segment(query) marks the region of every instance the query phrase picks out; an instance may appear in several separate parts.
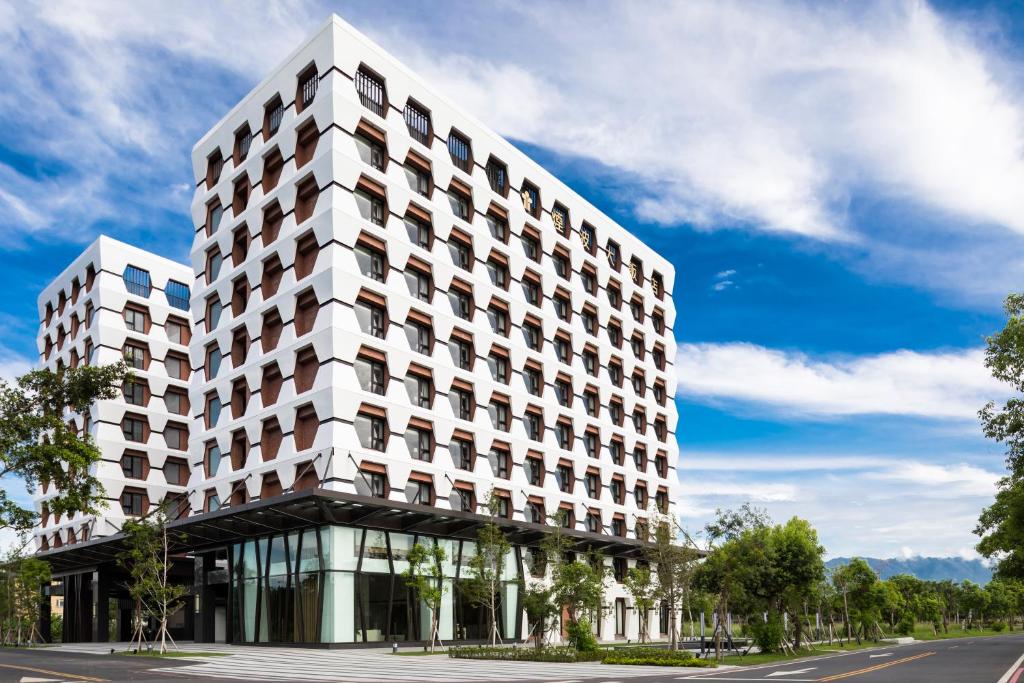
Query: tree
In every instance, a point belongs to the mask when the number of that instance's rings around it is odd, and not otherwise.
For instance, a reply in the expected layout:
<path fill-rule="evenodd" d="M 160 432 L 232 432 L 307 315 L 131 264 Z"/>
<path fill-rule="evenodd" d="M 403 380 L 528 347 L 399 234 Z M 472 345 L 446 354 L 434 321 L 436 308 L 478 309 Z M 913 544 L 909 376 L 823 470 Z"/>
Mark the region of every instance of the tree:
<path fill-rule="evenodd" d="M 445 590 L 443 575 L 443 564 L 447 558 L 444 548 L 438 544 L 424 545 L 416 542 L 407 555 L 408 567 L 403 574 L 406 584 L 424 604 L 430 612 L 430 652 L 433 652 L 435 643 L 440 641 L 438 630 L 439 618 Z"/>
<path fill-rule="evenodd" d="M 836 568 L 833 573 L 833 582 L 842 599 L 845 616 L 847 638 L 854 637 L 858 643 L 869 635 L 881 617 L 881 608 L 884 598 L 884 590 L 874 570 L 862 558 L 853 558 L 849 564 Z"/>
<path fill-rule="evenodd" d="M 520 586 L 522 593 L 522 605 L 529 625 L 534 635 L 536 648 L 540 649 L 543 645 L 544 635 L 548 630 L 549 623 L 558 617 L 560 609 L 553 599 L 553 589 L 541 583 L 535 583 L 527 586 L 524 581 Z"/>
<path fill-rule="evenodd" d="M 6 625 L 3 641 L 18 644 L 41 641 L 41 636 L 36 627 L 39 615 L 39 603 L 42 598 L 41 587 L 50 582 L 51 574 L 49 563 L 27 554 L 28 540 L 26 539 L 10 550 L 2 566 L 2 574 L 3 582 L 0 590 Z"/>
<path fill-rule="evenodd" d="M 794 648 L 800 648 L 802 631 L 801 612 L 817 585 L 826 576 L 823 559 L 824 547 L 819 544 L 815 529 L 805 520 L 794 517 L 785 524 L 773 527 L 768 534 L 768 556 L 771 567 L 767 582 L 769 607 L 787 612 L 794 627 Z"/>
<path fill-rule="evenodd" d="M 980 539 L 977 548 L 982 555 L 996 559 L 996 574 L 1003 577 L 1024 578 L 1024 294 L 1010 294 L 1004 301 L 1004 310 L 1009 319 L 1002 330 L 987 338 L 985 364 L 995 378 L 1010 385 L 1015 393 L 1000 406 L 991 400 L 980 410 L 979 415 L 985 436 L 1005 445 L 1008 475 L 1000 480 L 994 502 L 982 512 L 975 530 Z"/>
<path fill-rule="evenodd" d="M 976 619 L 981 623 L 984 618 L 984 614 L 989 604 L 989 596 L 982 587 L 968 580 L 961 582 L 961 592 L 960 603 L 964 609 L 968 611 L 965 627 L 968 631 L 973 627 Z"/>
<path fill-rule="evenodd" d="M 639 637 L 641 645 L 647 641 L 649 630 L 648 624 L 650 612 L 655 607 L 655 598 L 658 592 L 658 586 L 654 580 L 650 568 L 645 566 L 637 566 L 629 569 L 624 580 L 625 588 L 632 598 L 639 617 Z"/>
<path fill-rule="evenodd" d="M 67 419 L 67 411 L 85 414 L 96 401 L 116 397 L 119 385 L 131 375 L 124 362 L 116 365 L 34 370 L 20 377 L 12 384 L 0 380 L 0 478 L 9 475 L 20 477 L 29 491 L 41 483 L 52 485 L 57 493 L 47 501 L 49 511 L 57 516 L 75 512 L 96 513 L 103 500 L 103 490 L 97 479 L 90 474 L 91 466 L 100 460 L 101 452 L 89 436 L 80 436 Z M 36 515 L 31 509 L 23 508 L 0 489 L 0 529 L 26 530 L 34 524 Z"/>
<path fill-rule="evenodd" d="M 644 558 L 653 569 L 657 588 L 654 598 L 661 601 L 664 608 L 668 609 L 669 623 L 669 650 L 676 650 L 679 646 L 679 633 L 678 618 L 682 602 L 687 599 L 692 585 L 696 563 L 700 557 L 693 543 L 674 517 L 652 514 L 648 524 L 643 553 Z"/>
<path fill-rule="evenodd" d="M 167 627 L 170 616 L 183 606 L 183 599 L 188 593 L 188 587 L 170 581 L 169 573 L 172 565 L 169 548 L 168 521 L 165 505 L 160 505 L 147 517 L 125 521 L 122 528 L 127 548 L 119 557 L 119 562 L 130 574 L 129 592 L 136 605 L 136 626 L 132 642 L 138 641 L 138 648 L 142 645 L 144 621 L 151 619 L 157 621 L 158 627 L 155 639 L 160 641 L 159 651 L 162 655 L 167 649 L 166 642 L 169 635 Z"/>
<path fill-rule="evenodd" d="M 463 589 L 472 603 L 483 605 L 487 610 L 489 617 L 489 639 L 492 645 L 496 645 L 498 638 L 498 618 L 501 602 L 501 589 L 504 579 L 505 563 L 512 546 L 498 524 L 495 516 L 499 508 L 496 495 L 492 492 L 485 507 L 492 514 L 492 519 L 482 526 L 477 533 L 476 553 L 469 561 L 469 578 L 463 585 Z"/>
<path fill-rule="evenodd" d="M 587 615 L 594 614 L 600 617 L 603 604 L 605 573 L 602 555 L 593 554 L 588 562 L 577 559 L 573 561 L 556 563 L 552 575 L 552 589 L 554 602 L 566 609 L 570 622 L 567 628 L 570 644 L 581 651 L 592 649 L 596 644 L 591 633 L 591 625 Z"/>

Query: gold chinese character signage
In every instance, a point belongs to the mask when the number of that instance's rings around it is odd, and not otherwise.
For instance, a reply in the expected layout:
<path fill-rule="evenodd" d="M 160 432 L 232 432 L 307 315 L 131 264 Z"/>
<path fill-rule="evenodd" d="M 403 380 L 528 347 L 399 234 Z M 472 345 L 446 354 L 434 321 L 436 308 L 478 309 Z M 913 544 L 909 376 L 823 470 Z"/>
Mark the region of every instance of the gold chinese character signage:
<path fill-rule="evenodd" d="M 629 273 L 630 277 L 634 283 L 638 283 L 639 277 L 639 270 L 635 262 L 630 262 L 629 267 Z"/>
<path fill-rule="evenodd" d="M 659 279 L 651 277 L 651 288 L 654 294 L 657 295 L 659 294 L 660 284 Z"/>
<path fill-rule="evenodd" d="M 555 228 L 560 232 L 564 232 L 564 217 L 561 211 L 556 210 L 552 212 L 552 220 Z"/>
<path fill-rule="evenodd" d="M 524 188 L 521 193 L 521 197 L 523 202 L 524 209 L 529 213 L 533 213 L 534 210 L 533 206 L 533 202 L 531 194 L 528 189 Z"/>
<path fill-rule="evenodd" d="M 584 228 L 580 230 L 580 239 L 582 244 L 585 248 L 589 249 L 591 244 L 591 236 L 590 231 Z"/>

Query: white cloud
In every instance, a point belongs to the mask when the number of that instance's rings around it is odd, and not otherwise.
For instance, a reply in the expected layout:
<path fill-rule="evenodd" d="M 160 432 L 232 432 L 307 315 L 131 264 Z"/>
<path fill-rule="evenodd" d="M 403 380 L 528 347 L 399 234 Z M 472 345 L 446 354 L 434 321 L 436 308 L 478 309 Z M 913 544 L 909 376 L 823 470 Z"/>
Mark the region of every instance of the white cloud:
<path fill-rule="evenodd" d="M 715 508 L 734 508 L 747 501 L 766 509 L 776 522 L 796 515 L 813 523 L 829 556 L 861 555 L 883 557 L 920 555 L 978 557 L 972 546 L 978 540 L 972 533 L 981 508 L 992 501 L 997 474 L 959 462 L 937 462 L 947 456 L 936 453 L 936 462 L 924 462 L 898 454 L 887 456 L 836 456 L 838 470 L 817 467 L 821 454 L 763 453 L 761 459 L 774 465 L 750 469 L 717 467 L 716 462 L 736 462 L 755 465 L 753 455 L 726 451 L 700 453 L 694 465 L 686 451 L 681 455 L 679 509 L 685 526 L 692 531 L 700 530 L 713 517 Z"/>
<path fill-rule="evenodd" d="M 470 67 L 452 72 L 453 57 L 429 57 L 436 45 L 405 48 L 406 56 L 450 93 L 504 133 L 626 170 L 652 183 L 637 199 L 641 216 L 666 223 L 689 221 L 709 225 L 746 225 L 829 240 L 858 240 L 847 218 L 847 202 L 865 186 L 891 197 L 904 198 L 974 222 L 993 222 L 1024 233 L 1024 196 L 1014 189 L 1024 185 L 1024 118 L 1017 95 L 1000 76 L 984 44 L 922 3 L 878 3 L 828 7 L 770 2 L 757 4 L 710 1 L 647 6 L 626 3 L 590 5 L 591 12 L 546 3 L 503 13 L 501 38 L 488 33 L 486 45 L 467 40 L 463 50 L 479 52 Z M 514 55 L 515 66 L 494 59 L 493 54 Z M 500 49 L 502 43 L 530 46 L 528 50 Z M 521 99 L 534 92 L 539 101 Z M 489 78 L 512 69 L 508 77 Z"/>
<path fill-rule="evenodd" d="M 737 271 L 734 269 L 729 269 L 718 272 L 715 277 L 719 279 L 723 279 L 728 278 L 736 274 Z"/>
<path fill-rule="evenodd" d="M 839 416 L 863 414 L 884 414 L 972 420 L 986 401 L 1004 395 L 1007 389 L 990 377 L 983 364 L 983 353 L 980 349 L 927 353 L 904 350 L 849 359 L 815 360 L 802 353 L 776 350 L 745 343 L 680 344 L 677 355 L 678 394 L 685 400 L 709 402 L 719 405 L 742 407 L 754 406 L 782 413 L 805 416 Z"/>

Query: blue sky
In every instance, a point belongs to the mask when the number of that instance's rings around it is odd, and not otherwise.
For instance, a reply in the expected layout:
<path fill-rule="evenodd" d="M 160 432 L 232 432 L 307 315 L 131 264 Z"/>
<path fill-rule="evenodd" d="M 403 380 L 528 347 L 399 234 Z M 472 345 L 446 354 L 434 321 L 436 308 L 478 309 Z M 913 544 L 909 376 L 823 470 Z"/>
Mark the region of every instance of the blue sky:
<path fill-rule="evenodd" d="M 191 144 L 333 11 L 365 32 L 675 262 L 683 523 L 695 530 L 718 508 L 752 501 L 780 520 L 796 513 L 814 522 L 831 555 L 973 555 L 973 525 L 1003 469 L 1001 450 L 981 439 L 975 413 L 987 399 L 1003 395 L 981 366 L 983 337 L 1001 326 L 1000 299 L 1024 279 L 1024 7 L 1019 3 L 651 3 L 448 2 L 440 5 L 376 2 L 290 2 L 254 14 L 238 3 L 50 3 L 34 6 L 0 1 L 0 248 L 5 268 L 0 269 L 0 376 L 11 377 L 34 362 L 36 293 L 100 232 L 185 260 L 190 242 Z"/>

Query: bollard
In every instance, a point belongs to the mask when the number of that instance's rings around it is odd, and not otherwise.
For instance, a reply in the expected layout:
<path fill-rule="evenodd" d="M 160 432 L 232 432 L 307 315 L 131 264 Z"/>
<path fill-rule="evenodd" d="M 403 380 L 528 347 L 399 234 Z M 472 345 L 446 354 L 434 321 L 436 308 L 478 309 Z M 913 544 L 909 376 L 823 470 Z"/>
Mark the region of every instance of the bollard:
<path fill-rule="evenodd" d="M 398 648 L 397 642 L 393 642 L 392 650 L 392 654 L 397 654 Z"/>

